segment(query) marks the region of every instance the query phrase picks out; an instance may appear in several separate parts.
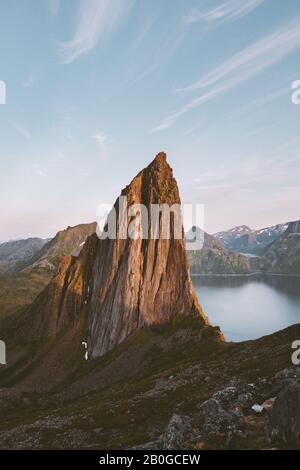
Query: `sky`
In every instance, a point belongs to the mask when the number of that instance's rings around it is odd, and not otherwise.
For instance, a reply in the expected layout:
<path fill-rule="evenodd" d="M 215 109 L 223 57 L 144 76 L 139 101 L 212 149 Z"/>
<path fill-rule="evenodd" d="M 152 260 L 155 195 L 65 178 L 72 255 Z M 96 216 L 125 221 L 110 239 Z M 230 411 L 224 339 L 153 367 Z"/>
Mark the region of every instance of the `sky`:
<path fill-rule="evenodd" d="M 292 103 L 292 83 L 300 78 L 300 1 L 294 0 L 114 0 L 0 0 L 0 92 L 6 89 L 5 104 L 0 104 L 0 241 L 31 236 L 49 237 L 68 226 L 95 220 L 98 205 L 113 203 L 123 187 L 161 151 L 165 151 L 180 188 L 182 203 L 204 205 L 204 228 L 209 234 L 243 224 L 259 228 L 300 218 L 300 106 Z"/>

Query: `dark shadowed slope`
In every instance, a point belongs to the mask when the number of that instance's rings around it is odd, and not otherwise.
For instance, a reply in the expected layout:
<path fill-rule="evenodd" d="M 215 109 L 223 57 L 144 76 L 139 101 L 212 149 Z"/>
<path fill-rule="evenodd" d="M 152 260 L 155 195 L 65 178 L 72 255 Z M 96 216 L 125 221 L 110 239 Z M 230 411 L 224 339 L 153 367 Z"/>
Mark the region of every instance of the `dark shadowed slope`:
<path fill-rule="evenodd" d="M 88 236 L 95 232 L 96 228 L 96 223 L 83 224 L 73 227 L 69 227 L 65 230 L 58 232 L 56 236 L 51 240 L 41 244 L 34 244 L 37 249 L 33 255 L 32 249 L 26 249 L 27 257 L 21 257 L 20 254 L 25 253 L 23 244 L 24 240 L 20 246 L 19 242 L 11 242 L 5 250 L 7 256 L 16 261 L 14 265 L 14 272 L 4 273 L 0 280 L 0 320 L 6 315 L 17 311 L 32 303 L 37 296 L 47 285 L 55 274 L 61 256 L 69 254 L 76 256 L 80 253 Z M 4 248 L 1 255 L 4 256 Z"/>

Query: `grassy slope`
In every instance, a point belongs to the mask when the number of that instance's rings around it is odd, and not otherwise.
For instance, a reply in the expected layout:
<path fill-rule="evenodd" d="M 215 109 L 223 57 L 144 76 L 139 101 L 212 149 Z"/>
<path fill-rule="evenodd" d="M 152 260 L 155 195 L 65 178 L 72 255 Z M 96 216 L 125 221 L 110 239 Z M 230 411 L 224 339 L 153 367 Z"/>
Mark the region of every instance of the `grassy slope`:
<path fill-rule="evenodd" d="M 27 272 L 9 275 L 5 274 L 0 275 L 0 320 L 9 314 L 14 312 L 27 305 L 31 304 L 32 302 L 48 283 L 53 275 L 53 272 L 45 269 L 33 269 Z"/>
<path fill-rule="evenodd" d="M 71 343 L 62 335 L 54 341 L 48 340 L 43 346 L 42 353 L 36 353 L 41 350 L 32 344 L 31 349 L 33 364 L 23 374 L 21 387 L 9 393 L 17 393 L 17 397 L 0 402 L 0 412 L 5 408 L 0 426 L 8 440 L 1 445 L 19 446 L 23 438 L 22 427 L 29 424 L 33 443 L 25 444 L 34 447 L 66 447 L 125 448 L 153 440 L 161 434 L 173 413 L 195 415 L 198 405 L 234 379 L 250 382 L 263 378 L 267 379 L 283 368 L 290 366 L 291 341 L 300 335 L 300 326 L 291 327 L 283 331 L 259 340 L 236 344 L 216 343 L 205 337 L 193 318 L 175 323 L 172 327 L 158 331 L 142 330 L 134 334 L 112 352 L 97 361 L 84 362 L 84 350 L 79 347 L 74 349 L 76 334 Z M 267 446 L 264 436 L 256 433 L 252 439 L 237 444 L 241 447 Z M 54 372 L 64 378 L 55 385 L 54 389 L 41 391 Z M 53 349 L 61 351 L 55 362 L 48 359 Z M 71 359 L 65 359 L 71 349 L 75 352 Z M 13 377 L 9 373 L 6 377 L 6 386 Z M 50 425 L 54 419 L 59 421 L 54 428 Z M 63 371 L 64 366 L 68 367 L 68 376 Z M 206 446 L 214 446 L 218 444 L 206 442 Z M 25 387 L 31 386 L 31 391 L 25 391 Z M 10 428 L 12 438 L 7 432 Z M 57 362 L 60 356 L 61 364 Z"/>

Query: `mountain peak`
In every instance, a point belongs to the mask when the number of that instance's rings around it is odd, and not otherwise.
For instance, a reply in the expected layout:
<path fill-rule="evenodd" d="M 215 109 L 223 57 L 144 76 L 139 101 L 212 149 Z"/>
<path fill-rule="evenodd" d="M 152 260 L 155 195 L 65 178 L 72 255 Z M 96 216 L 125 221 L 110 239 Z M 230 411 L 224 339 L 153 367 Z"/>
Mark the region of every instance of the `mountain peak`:
<path fill-rule="evenodd" d="M 153 170 L 161 172 L 168 172 L 173 173 L 173 172 L 170 166 L 167 161 L 167 156 L 165 152 L 159 152 L 155 157 L 153 160 L 142 172 L 149 171 Z"/>
<path fill-rule="evenodd" d="M 149 165 L 139 172 L 133 179 L 130 184 L 123 189 L 121 193 L 122 196 L 127 196 L 128 202 L 128 206 L 135 204 L 142 204 L 148 207 L 152 204 L 169 204 L 170 206 L 174 204 L 180 204 L 180 198 L 177 183 L 173 175 L 173 171 L 166 158 L 166 153 L 160 151 Z"/>
<path fill-rule="evenodd" d="M 80 334 L 86 338 L 89 359 L 101 356 L 123 341 L 137 329 L 170 324 L 174 319 L 189 316 L 198 317 L 201 327 L 208 329 L 213 338 L 221 338 L 220 332 L 209 325 L 208 320 L 201 307 L 195 294 L 190 277 L 184 239 L 175 237 L 175 226 L 174 217 L 170 219 L 169 237 L 164 237 L 162 223 L 158 228 L 158 236 L 151 238 L 149 228 L 148 237 L 120 237 L 119 217 L 116 217 L 116 237 L 99 239 L 94 235 L 88 239 L 78 259 L 70 258 L 59 271 L 46 293 L 46 298 L 40 299 L 36 306 L 37 329 L 47 336 L 59 333 L 62 328 L 76 328 L 82 321 L 86 326 L 86 330 Z M 150 215 L 151 204 L 172 204 L 180 202 L 178 187 L 171 168 L 166 161 L 166 155 L 161 151 L 150 164 L 140 172 L 122 192 L 122 196 L 127 196 L 128 208 L 133 204 L 143 203 Z M 126 222 L 126 234 L 130 232 L 133 220 L 139 225 L 139 219 L 135 216 Z M 48 328 L 50 311 L 52 316 L 51 329 Z M 119 205 L 118 198 L 114 207 L 118 213 Z M 151 227 L 151 215 L 149 219 Z"/>
<path fill-rule="evenodd" d="M 166 160 L 167 156 L 165 152 L 162 151 L 158 153 L 155 157 L 154 161 L 161 162 L 166 162 Z"/>

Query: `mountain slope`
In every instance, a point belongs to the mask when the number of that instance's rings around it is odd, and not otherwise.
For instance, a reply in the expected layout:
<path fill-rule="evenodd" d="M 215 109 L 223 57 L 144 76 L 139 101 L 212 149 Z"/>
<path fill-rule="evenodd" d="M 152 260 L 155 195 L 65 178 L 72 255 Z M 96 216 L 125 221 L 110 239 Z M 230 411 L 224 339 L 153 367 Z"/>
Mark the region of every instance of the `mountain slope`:
<path fill-rule="evenodd" d="M 8 377 L 6 366 L 1 370 L 0 381 L 2 387 L 1 391 L 0 412 L 2 417 L 0 431 L 0 447 L 7 449 L 124 449 L 132 448 L 153 449 L 268 449 L 300 448 L 299 435 L 293 432 L 298 422 L 299 411 L 298 404 L 288 393 L 289 387 L 295 385 L 300 378 L 299 367 L 291 366 L 291 343 L 300 335 L 300 325 L 295 325 L 277 333 L 257 340 L 234 344 L 214 342 L 203 336 L 204 331 L 197 319 L 189 317 L 181 320 L 161 330 L 138 330 L 108 354 L 93 361 L 84 361 L 84 351 L 78 351 L 72 364 L 68 364 L 72 373 L 64 376 L 58 387 L 53 389 L 53 371 L 45 357 L 54 346 L 49 341 L 48 348 L 35 366 L 40 368 L 38 380 L 17 386 L 25 376 Z M 61 364 L 65 359 L 61 348 L 56 357 L 56 375 L 60 373 Z M 270 408 L 259 414 L 252 409 L 254 405 L 260 406 L 266 402 Z M 277 409 L 272 411 L 272 403 L 278 401 Z M 277 416 L 281 417 L 280 424 L 273 424 Z M 17 365 L 18 371 L 22 370 L 21 359 Z M 45 389 L 45 382 L 50 386 L 50 390 Z"/>
<path fill-rule="evenodd" d="M 18 268 L 18 264 L 27 262 L 50 240 L 38 238 L 29 238 L 27 239 L 10 241 L 6 242 L 0 244 L 0 270 L 5 271 L 13 271 Z"/>
<path fill-rule="evenodd" d="M 97 224 L 94 222 L 92 223 L 84 224 L 80 224 L 73 227 L 69 227 L 66 229 L 58 232 L 55 237 L 43 246 L 34 256 L 21 266 L 19 270 L 38 268 L 44 268 L 53 271 L 57 268 L 60 256 L 70 254 L 68 255 L 78 256 L 85 243 L 86 239 L 92 234 L 95 233 Z"/>
<path fill-rule="evenodd" d="M 86 238 L 96 230 L 96 223 L 79 225 L 59 232 L 53 239 L 44 244 L 41 249 L 36 252 L 34 256 L 23 261 L 19 260 L 15 265 L 15 272 L 10 273 L 6 273 L 2 276 L 0 286 L 0 317 L 3 317 L 25 307 L 33 302 L 37 296 L 47 285 L 55 274 L 61 256 L 71 254 L 78 255 L 84 245 Z M 14 256 L 13 251 L 10 256 Z"/>
<path fill-rule="evenodd" d="M 300 221 L 293 222 L 290 222 L 286 231 L 278 238 L 266 248 L 262 258 L 262 264 L 265 271 L 274 273 L 287 274 L 300 274 Z"/>
<path fill-rule="evenodd" d="M 201 235 L 204 237 L 204 243 L 202 248 L 198 250 L 190 250 L 187 252 L 192 276 L 193 275 L 210 274 L 247 274 L 255 270 L 254 260 L 240 254 L 233 252 L 228 249 L 217 239 L 213 236 L 205 233 Z M 191 239 L 191 234 L 188 234 L 188 239 Z M 191 229 L 195 231 L 195 228 Z M 186 243 L 188 247 L 188 242 L 186 242 Z"/>

